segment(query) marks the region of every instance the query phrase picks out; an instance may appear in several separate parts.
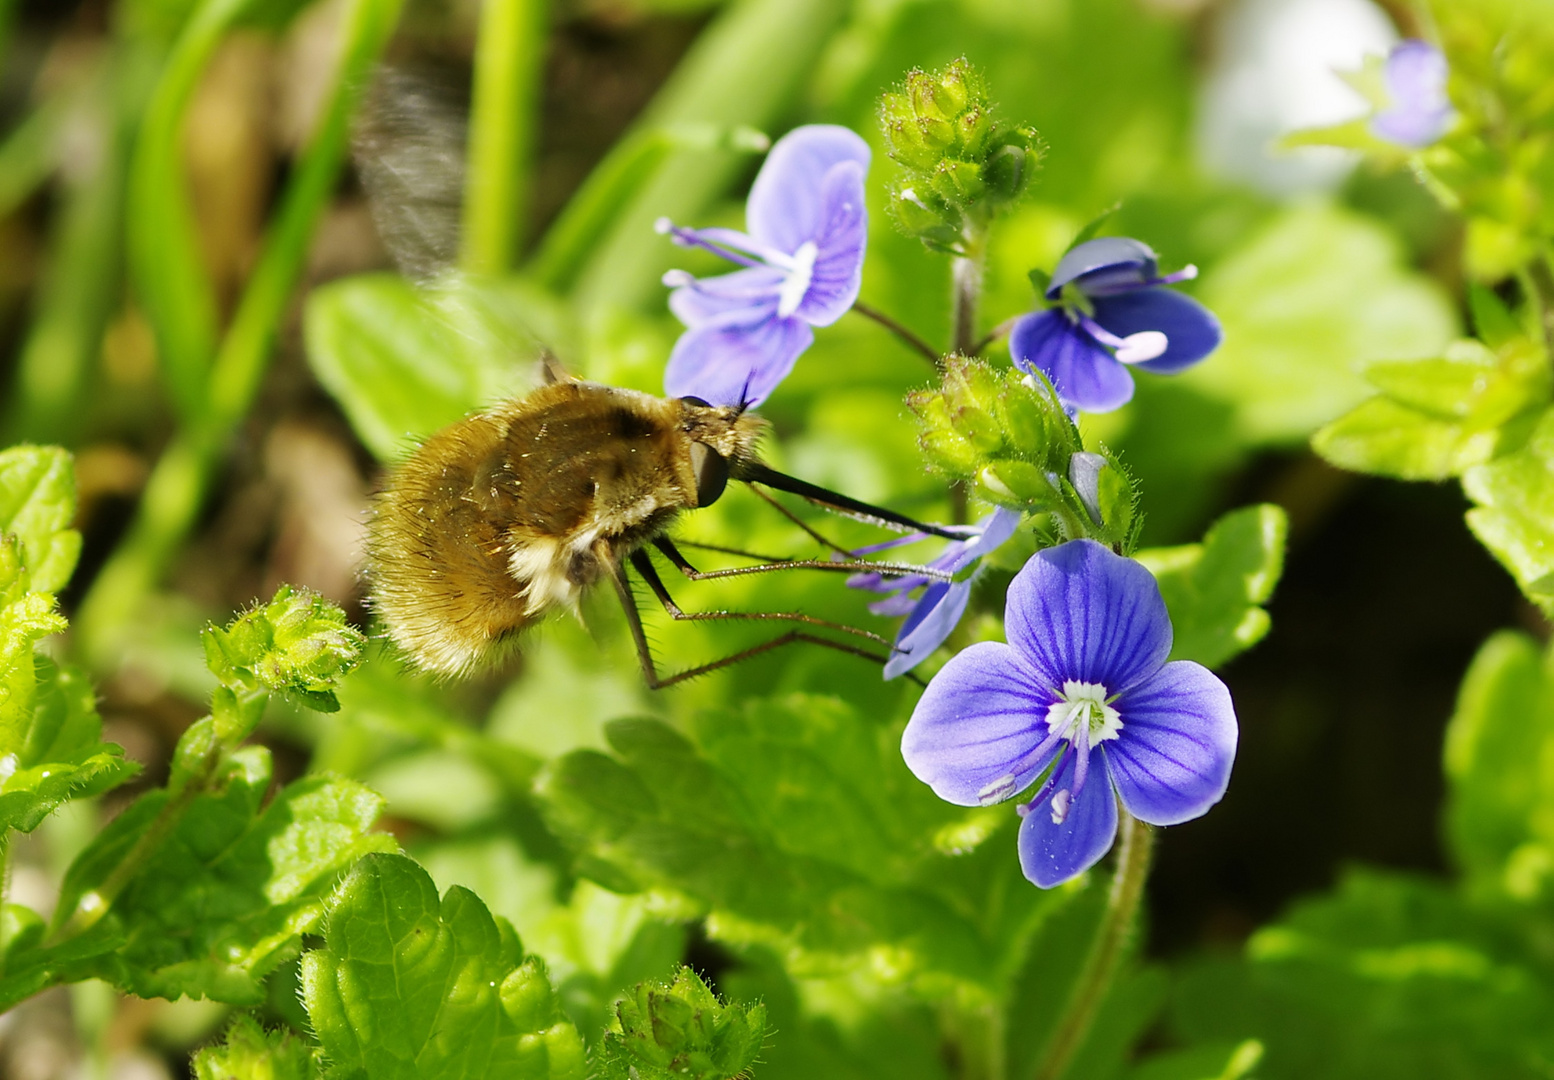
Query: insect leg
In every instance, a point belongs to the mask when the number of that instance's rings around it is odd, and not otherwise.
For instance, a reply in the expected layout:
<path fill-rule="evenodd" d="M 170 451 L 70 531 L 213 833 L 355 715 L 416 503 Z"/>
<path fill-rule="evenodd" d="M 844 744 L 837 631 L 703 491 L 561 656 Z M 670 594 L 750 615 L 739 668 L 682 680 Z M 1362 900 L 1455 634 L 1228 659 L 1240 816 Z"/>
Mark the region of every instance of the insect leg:
<path fill-rule="evenodd" d="M 667 677 L 659 675 L 641 620 L 634 596 L 626 579 L 624 568 L 612 562 L 607 564 L 618 596 L 625 612 L 644 678 L 650 689 L 661 689 L 734 664 L 791 643 L 804 641 L 830 648 L 882 664 L 885 658 L 866 650 L 797 630 L 791 630 L 773 639 L 720 659 L 688 669 Z"/>
<path fill-rule="evenodd" d="M 774 621 L 797 622 L 858 636 L 879 644 L 889 646 L 889 640 L 869 631 L 796 612 L 738 612 L 724 611 L 686 612 L 675 603 L 647 554 L 643 551 L 636 551 L 630 557 L 632 566 L 643 579 L 670 617 L 676 621 Z M 664 541 L 660 548 L 673 563 L 689 576 L 698 574 L 671 543 Z"/>
<path fill-rule="evenodd" d="M 709 571 L 696 571 L 667 538 L 658 538 L 652 542 L 690 580 L 710 580 L 797 569 L 808 569 L 833 572 L 856 573 L 876 573 L 886 577 L 914 576 L 936 581 L 950 582 L 954 580 L 953 572 L 914 564 L 861 560 L 834 560 L 800 559 L 784 560 L 743 567 L 735 567 Z"/>

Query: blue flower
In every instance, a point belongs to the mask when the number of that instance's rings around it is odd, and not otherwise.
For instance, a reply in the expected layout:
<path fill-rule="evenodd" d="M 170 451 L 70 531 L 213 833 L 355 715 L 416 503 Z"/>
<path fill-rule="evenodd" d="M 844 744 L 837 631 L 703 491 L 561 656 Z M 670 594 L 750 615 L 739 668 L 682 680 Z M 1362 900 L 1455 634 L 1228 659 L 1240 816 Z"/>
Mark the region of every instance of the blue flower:
<path fill-rule="evenodd" d="M 1429 145 L 1442 136 L 1450 125 L 1454 114 L 1446 93 L 1448 66 L 1444 54 L 1434 46 L 1418 39 L 1407 39 L 1394 46 L 1385 62 L 1382 78 L 1391 103 L 1374 115 L 1370 125 L 1374 135 L 1393 143 L 1416 150 Z"/>
<path fill-rule="evenodd" d="M 1109 237 L 1081 243 L 1066 253 L 1056 267 L 1045 297 L 1059 306 L 1022 317 L 1012 330 L 1008 344 L 1014 364 L 1028 372 L 1041 371 L 1052 382 L 1069 411 L 1108 412 L 1130 401 L 1134 388 L 1129 365 L 1162 374 L 1175 374 L 1199 362 L 1219 345 L 1223 335 L 1217 318 L 1194 299 L 1160 287 L 1197 276 L 1192 265 L 1171 275 L 1157 276 L 1157 255 L 1146 245 L 1134 239 Z"/>
<path fill-rule="evenodd" d="M 974 806 L 1000 802 L 1042 781 L 1021 810 L 1019 854 L 1025 876 L 1044 889 L 1065 882 L 1095 864 L 1111 846 L 1118 826 L 1118 804 L 1143 822 L 1165 826 L 1198 817 L 1221 798 L 1227 786 L 1237 741 L 1237 723 L 1228 689 L 1213 673 L 1191 661 L 1165 662 L 1172 645 L 1172 627 L 1157 585 L 1147 569 L 1092 540 L 1077 540 L 1036 553 L 1015 578 L 1008 593 L 1005 625 L 1009 643 L 982 642 L 959 653 L 931 680 L 902 737 L 903 755 L 911 771 L 951 804 Z"/>
<path fill-rule="evenodd" d="M 673 397 L 695 396 L 714 404 L 755 405 L 765 399 L 791 370 L 796 359 L 813 341 L 812 327 L 831 325 L 854 304 L 859 291 L 867 236 L 864 183 L 871 152 L 862 138 L 847 128 L 829 125 L 810 125 L 795 129 L 775 143 L 753 184 L 746 206 L 747 233 L 718 228 L 691 230 L 661 219 L 657 227 L 683 246 L 701 246 L 745 268 L 725 275 L 699 279 L 682 270 L 669 271 L 662 280 L 673 288 L 669 308 L 688 328 L 674 346 L 665 374 L 666 392 Z"/>
<path fill-rule="evenodd" d="M 872 613 L 889 616 L 906 615 L 883 673 L 887 680 L 905 674 L 933 653 L 957 626 L 968 604 L 972 586 L 971 578 L 952 582 L 936 581 L 920 575 L 887 578 L 871 573 L 854 575 L 847 580 L 851 586 L 888 594 L 887 598 L 870 605 Z M 967 534 L 966 539 L 949 543 L 943 553 L 926 565 L 931 568 L 957 574 L 1007 541 L 1021 522 L 1021 514 L 1000 507 Z M 862 555 L 922 539 L 924 534 L 914 534 L 852 553 Z M 908 594 L 920 587 L 924 590 L 915 598 Z"/>

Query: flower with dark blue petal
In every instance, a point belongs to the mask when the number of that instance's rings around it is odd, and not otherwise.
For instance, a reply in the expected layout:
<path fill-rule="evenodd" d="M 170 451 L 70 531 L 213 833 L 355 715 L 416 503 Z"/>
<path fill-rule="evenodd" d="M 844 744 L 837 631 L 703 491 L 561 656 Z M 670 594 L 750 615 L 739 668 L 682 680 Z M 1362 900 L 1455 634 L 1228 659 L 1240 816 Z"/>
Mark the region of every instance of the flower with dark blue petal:
<path fill-rule="evenodd" d="M 867 231 L 863 184 L 871 153 L 863 139 L 846 127 L 811 124 L 795 129 L 775 143 L 753 184 L 746 206 L 747 231 L 681 228 L 663 218 L 657 227 L 682 245 L 707 249 L 744 268 L 721 276 L 697 279 L 683 270 L 670 271 L 662 280 L 672 288 L 670 310 L 688 327 L 674 346 L 665 374 L 666 393 L 673 397 L 694 396 L 714 404 L 755 405 L 765 399 L 791 370 L 797 358 L 813 341 L 812 327 L 830 325 L 851 308 L 859 292 Z"/>
<path fill-rule="evenodd" d="M 1058 263 L 1045 294 L 1054 307 L 1025 316 L 1015 324 L 1008 343 L 1014 364 L 1028 372 L 1041 371 L 1053 384 L 1068 411 L 1108 412 L 1130 401 L 1134 388 L 1130 366 L 1161 374 L 1175 374 L 1199 362 L 1218 346 L 1223 336 L 1218 319 L 1196 300 L 1162 287 L 1197 276 L 1193 266 L 1163 277 L 1158 274 L 1158 257 L 1146 244 L 1130 238 L 1110 237 L 1091 240 L 1073 247 Z"/>
<path fill-rule="evenodd" d="M 1167 662 L 1173 631 L 1157 585 L 1147 569 L 1092 540 L 1076 540 L 1036 553 L 1010 584 L 1006 613 L 1007 643 L 981 642 L 959 653 L 931 680 L 904 733 L 902 747 L 907 766 L 943 799 L 961 806 L 997 803 L 1038 785 L 1023 806 L 1018 845 L 1022 869 L 1029 880 L 1046 889 L 1068 880 L 1094 865 L 1112 845 L 1118 825 L 1118 805 L 1145 823 L 1170 826 L 1203 815 L 1226 791 L 1237 742 L 1237 723 L 1228 689 L 1216 676 L 1194 661 Z"/>
<path fill-rule="evenodd" d="M 1450 126 L 1454 116 L 1446 91 L 1448 67 L 1444 54 L 1434 46 L 1418 39 L 1406 39 L 1393 47 L 1383 66 L 1383 81 L 1390 103 L 1372 117 L 1370 126 L 1375 135 L 1392 143 L 1414 149 L 1420 149 L 1438 140 Z"/>
<path fill-rule="evenodd" d="M 872 613 L 889 616 L 906 615 L 883 673 L 887 680 L 905 674 L 933 653 L 948 637 L 963 616 L 972 591 L 972 578 L 949 582 L 913 575 L 887 578 L 875 573 L 854 575 L 847 580 L 851 586 L 888 594 L 886 598 L 869 605 Z M 948 543 L 944 552 L 926 566 L 952 574 L 961 572 L 1010 539 L 1021 522 L 1021 514 L 1000 507 L 969 532 L 965 539 Z M 858 556 L 924 538 L 923 534 L 914 534 L 852 553 Z M 922 592 L 915 597 L 910 594 L 921 587 Z"/>

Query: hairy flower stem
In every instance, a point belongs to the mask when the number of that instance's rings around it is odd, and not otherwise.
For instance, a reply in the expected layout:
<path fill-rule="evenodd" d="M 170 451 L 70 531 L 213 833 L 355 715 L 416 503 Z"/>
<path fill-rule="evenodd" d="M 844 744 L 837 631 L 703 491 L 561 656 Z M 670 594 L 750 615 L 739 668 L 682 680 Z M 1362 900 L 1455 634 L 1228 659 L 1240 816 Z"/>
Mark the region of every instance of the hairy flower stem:
<path fill-rule="evenodd" d="M 1060 1080 L 1083 1043 L 1109 990 L 1135 923 L 1151 861 L 1153 842 L 1152 829 L 1119 807 L 1121 840 L 1117 868 L 1113 878 L 1107 904 L 1083 968 L 1036 1071 L 1033 1080 Z"/>
<path fill-rule="evenodd" d="M 963 254 L 954 258 L 952 265 L 952 316 L 953 338 L 951 353 L 965 357 L 973 356 L 976 350 L 976 314 L 982 286 L 986 235 L 985 227 L 967 226 L 964 236 Z M 957 482 L 950 489 L 951 519 L 955 524 L 964 523 L 969 519 L 968 494 L 966 484 Z"/>
<path fill-rule="evenodd" d="M 861 302 L 855 302 L 851 310 L 856 314 L 869 318 L 892 332 L 909 347 L 923 356 L 934 366 L 936 371 L 942 371 L 943 359 L 928 343 L 890 316 Z"/>

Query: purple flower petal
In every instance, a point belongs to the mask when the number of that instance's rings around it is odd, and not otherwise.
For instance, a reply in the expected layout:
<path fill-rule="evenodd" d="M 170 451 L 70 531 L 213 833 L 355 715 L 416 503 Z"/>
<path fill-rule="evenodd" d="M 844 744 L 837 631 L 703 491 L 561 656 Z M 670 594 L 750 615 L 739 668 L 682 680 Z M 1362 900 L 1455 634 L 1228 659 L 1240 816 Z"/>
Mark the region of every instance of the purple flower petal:
<path fill-rule="evenodd" d="M 1013 796 L 1030 784 L 1051 759 L 1052 751 L 1034 754 L 1049 735 L 1044 716 L 1056 697 L 1037 686 L 1033 674 L 1006 644 L 982 641 L 955 655 L 934 677 L 918 703 L 902 736 L 902 752 L 909 769 L 941 798 L 956 805 L 975 806 Z"/>
<path fill-rule="evenodd" d="M 943 643 L 958 624 L 970 599 L 971 585 L 969 581 L 948 583 L 936 581 L 927 587 L 901 627 L 894 646 L 897 651 L 893 652 L 884 667 L 884 679 L 893 679 L 917 666 Z"/>
<path fill-rule="evenodd" d="M 827 203 L 827 178 L 833 166 L 852 161 L 866 171 L 872 155 L 866 142 L 852 130 L 836 125 L 805 125 L 791 131 L 774 144 L 752 186 L 746 209 L 747 230 L 757 240 L 791 255 L 806 241 L 820 242 L 834 208 Z"/>
<path fill-rule="evenodd" d="M 1006 634 L 1011 646 L 1038 671 L 1044 684 L 1057 692 L 1069 679 L 1100 684 L 1111 694 L 1123 693 L 1157 671 L 1165 661 L 1172 645 L 1172 627 L 1155 578 L 1141 564 L 1115 554 L 1097 541 L 1082 539 L 1037 552 L 1009 585 L 1006 610 Z"/>
<path fill-rule="evenodd" d="M 867 239 L 867 220 L 865 207 L 864 166 L 848 161 L 833 166 L 825 176 L 822 193 L 823 224 L 820 232 L 810 238 L 819 248 L 811 272 L 810 283 L 795 313 L 812 325 L 825 326 L 834 322 L 853 306 L 861 287 L 862 269 Z"/>
<path fill-rule="evenodd" d="M 930 562 L 931 566 L 951 572 L 956 572 L 968 566 L 974 561 L 985 556 L 1009 540 L 1021 524 L 1023 517 L 1019 512 L 999 507 L 980 523 L 981 532 L 965 541 L 953 542 L 940 557 Z"/>
<path fill-rule="evenodd" d="M 1080 283 L 1087 295 L 1098 295 L 1111 287 L 1131 288 L 1142 284 L 1155 276 L 1158 257 L 1152 249 L 1138 240 L 1121 237 L 1104 237 L 1082 243 L 1067 251 L 1054 269 L 1046 294 L 1047 299 L 1056 300 L 1065 285 L 1085 275 L 1096 275 Z"/>
<path fill-rule="evenodd" d="M 1392 104 L 1374 117 L 1371 123 L 1372 130 L 1383 139 L 1408 147 L 1421 148 L 1439 139 L 1451 122 L 1453 112 L 1445 90 L 1449 71 L 1444 53 L 1428 43 L 1414 38 L 1399 43 L 1389 54 L 1384 67 L 1384 78 Z"/>
<path fill-rule="evenodd" d="M 1031 314 L 1021 319 L 1010 334 L 1009 346 L 1012 359 L 1023 371 L 1042 371 L 1053 384 L 1063 402 L 1083 411 L 1098 413 L 1115 410 L 1130 401 L 1134 390 L 1133 379 L 1127 368 L 1079 328 L 1070 323 L 1062 310 L 1053 309 Z"/>
<path fill-rule="evenodd" d="M 1212 312 L 1192 298 L 1164 288 L 1152 287 L 1117 295 L 1094 298 L 1095 320 L 1107 330 L 1121 338 L 1144 331 L 1158 331 L 1167 334 L 1168 348 L 1159 357 L 1129 366 L 1159 374 L 1174 374 L 1194 365 L 1218 347 L 1223 337 L 1221 325 Z"/>
<path fill-rule="evenodd" d="M 696 396 L 715 405 L 756 405 L 765 399 L 791 370 L 798 356 L 813 342 L 813 330 L 800 319 L 777 317 L 774 305 L 763 308 L 738 309 L 722 313 L 683 333 L 674 346 L 665 373 L 666 394 L 671 397 Z"/>
<path fill-rule="evenodd" d="M 1123 726 L 1118 738 L 1101 744 L 1112 779 L 1126 809 L 1140 819 L 1154 825 L 1172 825 L 1200 816 L 1222 797 L 1227 787 L 1237 745 L 1238 729 L 1232 701 L 1224 683 L 1203 666 L 1187 660 L 1168 663 L 1159 672 L 1122 694 L 1115 703 Z"/>
<path fill-rule="evenodd" d="M 1039 887 L 1048 888 L 1064 883 L 1093 866 L 1113 846 L 1118 824 L 1116 798 L 1107 780 L 1098 749 L 1092 749 L 1088 780 L 1070 805 L 1062 823 L 1053 823 L 1050 797 L 1031 807 L 1022 822 L 1018 839 L 1019 858 L 1024 875 Z M 1073 773 L 1073 755 L 1069 753 L 1059 767 L 1056 788 L 1065 788 Z"/>
<path fill-rule="evenodd" d="M 731 311 L 765 305 L 775 296 L 783 280 L 782 270 L 759 265 L 718 276 L 699 279 L 674 289 L 669 298 L 670 309 L 687 327 L 694 327 L 716 316 Z"/>

